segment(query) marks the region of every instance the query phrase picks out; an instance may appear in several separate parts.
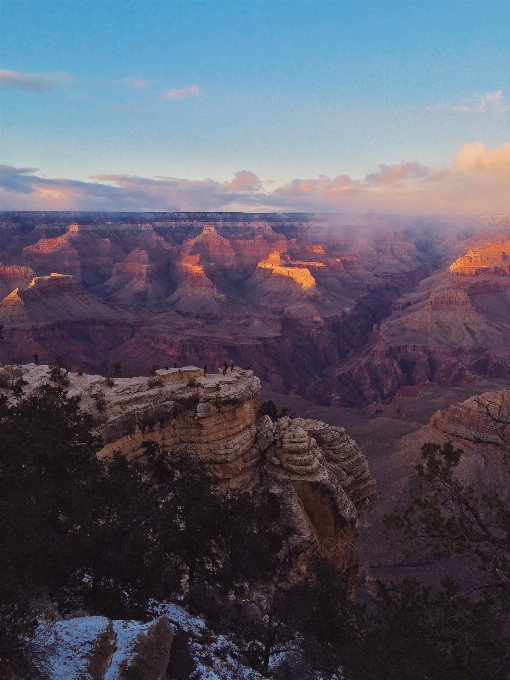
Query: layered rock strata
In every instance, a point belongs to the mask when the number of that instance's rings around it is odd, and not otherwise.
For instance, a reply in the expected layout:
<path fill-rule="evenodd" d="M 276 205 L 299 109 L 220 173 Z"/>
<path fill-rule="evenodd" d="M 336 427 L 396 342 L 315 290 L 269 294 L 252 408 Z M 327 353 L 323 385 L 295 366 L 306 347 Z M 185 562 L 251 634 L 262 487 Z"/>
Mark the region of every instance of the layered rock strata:
<path fill-rule="evenodd" d="M 449 268 L 453 276 L 478 276 L 484 274 L 494 274 L 502 276 L 510 276 L 510 241 L 503 241 L 500 243 L 486 243 L 470 249 L 467 253 L 456 260 Z"/>
<path fill-rule="evenodd" d="M 505 447 L 504 442 L 508 442 L 510 435 L 510 390 L 501 390 L 483 393 L 435 412 L 430 419 L 429 423 L 410 435 L 403 437 L 396 455 L 405 460 L 414 462 L 422 445 L 430 441 L 442 444 L 448 441 L 464 451 L 456 473 L 464 484 L 471 485 L 480 493 L 491 493 L 496 492 L 503 498 L 510 499 L 510 490 L 508 486 L 508 476 L 504 471 L 504 459 Z"/>
<path fill-rule="evenodd" d="M 193 366 L 180 369 L 159 370 L 153 378 L 119 378 L 109 387 L 102 376 L 72 375 L 68 394 L 81 396 L 83 408 L 90 410 L 98 421 L 97 432 L 105 442 L 99 456 L 110 456 L 116 451 L 143 463 L 143 443 L 150 440 L 160 443 L 171 453 L 183 449 L 194 452 L 206 464 L 222 488 L 268 488 L 280 498 L 282 510 L 281 521 L 292 528 L 290 547 L 297 554 L 318 550 L 339 567 L 348 571 L 355 581 L 358 568 L 358 555 L 355 546 L 358 517 L 375 501 L 375 482 L 369 472 L 367 461 L 356 444 L 341 427 L 334 427 L 315 420 L 282 418 L 273 423 L 268 416 L 257 418 L 260 382 L 251 372 L 238 369 L 222 374 L 204 376 L 203 370 Z M 48 381 L 48 366 L 30 366 L 24 368 L 28 391 Z"/>

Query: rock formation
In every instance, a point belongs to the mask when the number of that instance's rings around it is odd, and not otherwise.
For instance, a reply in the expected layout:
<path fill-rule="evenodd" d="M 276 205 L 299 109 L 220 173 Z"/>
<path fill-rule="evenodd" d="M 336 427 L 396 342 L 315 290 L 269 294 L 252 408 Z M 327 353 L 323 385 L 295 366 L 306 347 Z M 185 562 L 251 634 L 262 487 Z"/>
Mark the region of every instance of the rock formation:
<path fill-rule="evenodd" d="M 510 276 L 510 241 L 503 241 L 499 243 L 484 243 L 469 250 L 465 255 L 458 258 L 450 267 L 450 272 L 455 276 L 479 276 L 483 274 L 494 274 L 502 276 Z"/>
<path fill-rule="evenodd" d="M 153 378 L 118 378 L 110 388 L 102 377 L 72 374 L 69 395 L 81 395 L 83 408 L 90 410 L 98 421 L 97 431 L 105 443 L 99 456 L 109 456 L 117 450 L 131 459 L 143 459 L 142 443 L 151 440 L 161 443 L 171 453 L 184 448 L 193 451 L 203 460 L 222 488 L 247 488 L 267 487 L 279 497 L 282 509 L 282 521 L 292 527 L 291 547 L 296 554 L 318 550 L 356 579 L 358 567 L 358 557 L 355 547 L 358 517 L 375 501 L 375 483 L 369 472 L 367 461 L 355 443 L 341 427 L 334 427 L 315 420 L 282 418 L 275 423 L 267 416 L 257 419 L 260 382 L 251 371 L 229 370 L 226 375 L 203 375 L 203 369 L 187 367 L 181 369 L 159 370 Z M 48 380 L 48 367 L 28 365 L 25 369 L 26 390 L 31 390 Z M 104 410 L 97 411 L 98 393 L 105 401 Z"/>
<path fill-rule="evenodd" d="M 435 412 L 428 423 L 414 433 L 404 437 L 399 447 L 399 455 L 403 460 L 414 461 L 424 443 L 431 441 L 441 444 L 451 440 L 455 447 L 463 449 L 464 453 L 458 467 L 458 474 L 463 483 L 474 487 L 478 493 L 496 492 L 506 499 L 510 498 L 510 491 L 507 484 L 507 476 L 502 469 L 503 451 L 501 447 L 501 437 L 510 437 L 510 390 L 501 390 L 484 393 Z"/>
<path fill-rule="evenodd" d="M 126 374 L 139 375 L 151 365 L 205 363 L 216 366 L 228 356 L 241 365 L 253 364 L 263 379 L 279 390 L 303 393 L 323 369 L 365 344 L 375 323 L 380 323 L 394 298 L 427 272 L 427 263 L 410 236 L 385 219 L 368 219 L 375 231 L 360 239 L 360 218 L 317 215 L 251 215 L 231 213 L 127 214 L 69 213 L 11 213 L 0 216 L 0 259 L 10 267 L 26 267 L 26 278 L 5 281 L 4 298 L 17 289 L 25 289 L 32 279 L 57 273 L 72 276 L 103 305 L 94 324 L 101 323 L 101 341 L 81 343 L 71 307 L 67 318 L 62 317 L 59 329 L 46 325 L 43 338 L 35 320 L 20 329 L 16 316 L 5 317 L 6 337 L 17 337 L 15 356 L 27 362 L 36 349 L 42 357 L 59 353 L 69 362 L 78 360 L 84 370 L 106 372 L 112 361 L 121 360 Z M 0 360 L 9 361 L 13 353 L 14 342 L 0 345 Z M 129 328 L 119 307 L 136 317 Z"/>
<path fill-rule="evenodd" d="M 54 354 L 62 354 L 68 361 L 74 361 L 78 353 L 81 366 L 88 363 L 91 368 L 102 369 L 102 362 L 97 356 L 97 347 L 107 348 L 118 344 L 131 335 L 136 321 L 130 313 L 108 307 L 98 298 L 86 292 L 74 276 L 52 273 L 48 276 L 33 277 L 30 282 L 14 289 L 0 303 L 0 323 L 4 326 L 3 353 L 6 361 L 11 361 L 11 357 L 31 356 L 36 350 L 42 360 L 53 360 Z"/>

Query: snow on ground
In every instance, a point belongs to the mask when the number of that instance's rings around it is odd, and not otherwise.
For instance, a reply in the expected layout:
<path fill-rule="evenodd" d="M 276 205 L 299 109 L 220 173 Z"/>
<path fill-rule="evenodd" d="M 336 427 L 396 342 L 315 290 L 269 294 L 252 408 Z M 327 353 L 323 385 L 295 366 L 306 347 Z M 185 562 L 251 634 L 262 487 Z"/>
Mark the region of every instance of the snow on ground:
<path fill-rule="evenodd" d="M 59 621 L 49 624 L 41 623 L 36 636 L 38 643 L 50 650 L 46 660 L 45 668 L 52 680 L 82 680 L 89 677 L 88 667 L 97 639 L 101 636 L 106 642 L 111 636 L 112 653 L 114 642 L 111 633 L 111 622 L 107 618 L 99 616 L 88 616 L 64 621 Z"/>
<path fill-rule="evenodd" d="M 162 615 L 166 615 L 169 621 L 174 627 L 183 631 L 197 638 L 202 638 L 208 631 L 204 621 L 198 617 L 192 615 L 179 605 L 172 603 L 158 603 L 154 605 L 153 610 L 158 616 Z"/>

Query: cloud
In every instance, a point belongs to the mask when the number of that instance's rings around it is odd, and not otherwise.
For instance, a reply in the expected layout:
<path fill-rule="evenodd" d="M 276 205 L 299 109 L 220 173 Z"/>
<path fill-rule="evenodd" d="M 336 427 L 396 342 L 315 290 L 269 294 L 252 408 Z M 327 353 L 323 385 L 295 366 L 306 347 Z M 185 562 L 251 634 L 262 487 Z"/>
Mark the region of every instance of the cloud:
<path fill-rule="evenodd" d="M 276 188 L 273 193 L 276 197 L 291 197 L 298 198 L 308 196 L 323 196 L 327 199 L 332 199 L 342 196 L 351 195 L 359 192 L 360 182 L 352 179 L 347 175 L 343 174 L 331 179 L 324 175 L 320 175 L 317 179 L 296 179 L 281 187 Z"/>
<path fill-rule="evenodd" d="M 150 86 L 151 82 L 147 80 L 143 79 L 133 78 L 129 77 L 125 77 L 117 81 L 117 82 L 131 88 L 136 89 L 146 88 Z"/>
<path fill-rule="evenodd" d="M 200 89 L 197 85 L 184 88 L 167 90 L 163 95 L 163 99 L 173 101 L 183 99 L 200 94 Z"/>
<path fill-rule="evenodd" d="M 460 170 L 467 173 L 475 173 L 499 175 L 510 177 L 510 143 L 506 143 L 488 150 L 482 142 L 475 142 L 473 143 L 464 143 L 458 151 L 455 161 Z"/>
<path fill-rule="evenodd" d="M 45 94 L 53 90 L 56 85 L 75 81 L 76 79 L 71 75 L 63 73 L 28 73 L 13 71 L 5 69 L 0 69 L 0 83 L 5 86 L 33 93 L 41 94 Z"/>
<path fill-rule="evenodd" d="M 224 182 L 222 186 L 233 191 L 257 191 L 262 189 L 262 183 L 258 177 L 254 173 L 247 171 L 234 172 L 234 179 L 230 182 Z"/>
<path fill-rule="evenodd" d="M 491 111 L 497 113 L 504 113 L 510 111 L 510 104 L 506 101 L 502 90 L 498 90 L 481 94 L 476 95 L 477 102 L 470 106 L 464 105 L 459 105 L 455 106 L 448 104 L 440 104 L 432 108 L 441 111 L 446 111 L 459 114 L 479 113 L 483 113 L 487 111 Z"/>
<path fill-rule="evenodd" d="M 254 174 L 247 171 L 236 173 L 233 181 L 223 183 L 212 179 L 192 180 L 165 177 L 147 178 L 124 174 L 99 174 L 92 177 L 90 183 L 62 178 L 44 178 L 33 174 L 38 168 L 27 167 L 19 168 L 5 165 L 0 167 L 0 210 L 88 210 L 111 211 L 187 211 L 228 210 L 230 206 L 239 203 L 246 208 L 252 204 L 260 207 L 265 195 L 261 193 L 253 197 L 255 184 L 261 182 Z M 245 177 L 240 180 L 244 185 L 244 190 L 234 189 L 240 175 Z M 248 174 L 252 184 L 247 184 Z"/>
<path fill-rule="evenodd" d="M 323 175 L 313 178 L 297 178 L 280 185 L 261 181 L 256 174 L 247 170 L 237 171 L 231 181 L 220 181 L 210 178 L 195 180 L 167 177 L 148 178 L 124 174 L 97 174 L 86 182 L 66 179 L 38 177 L 37 168 L 0 166 L 0 205 L 2 210 L 191 211 L 216 211 L 357 212 L 418 214 L 510 214 L 510 142 L 488 150 L 481 142 L 464 143 L 453 160 L 429 168 L 415 160 L 392 165 L 380 164 L 378 172 L 368 173 L 363 181 L 342 173 L 333 178 Z"/>
<path fill-rule="evenodd" d="M 13 168 L 13 166 L 5 165 L 0 165 L 0 187 L 1 187 L 15 193 L 31 193 L 32 190 L 27 182 L 27 177 L 29 174 L 37 172 L 40 168 L 32 167 Z"/>
<path fill-rule="evenodd" d="M 371 173 L 365 176 L 365 182 L 372 186 L 396 186 L 400 187 L 404 186 L 404 181 L 410 179 L 418 179 L 427 175 L 427 168 L 416 161 L 389 166 L 383 164 L 379 165 L 380 171 L 377 173 Z"/>

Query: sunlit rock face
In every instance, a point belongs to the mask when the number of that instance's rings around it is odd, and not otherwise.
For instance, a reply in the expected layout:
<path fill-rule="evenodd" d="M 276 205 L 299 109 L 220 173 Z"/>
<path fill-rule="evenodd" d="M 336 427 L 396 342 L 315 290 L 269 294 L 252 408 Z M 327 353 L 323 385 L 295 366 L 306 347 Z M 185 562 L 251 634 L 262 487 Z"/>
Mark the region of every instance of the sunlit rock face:
<path fill-rule="evenodd" d="M 258 268 L 266 269 L 276 276 L 288 277 L 294 281 L 304 290 L 315 287 L 316 283 L 308 268 L 301 266 L 287 266 L 281 257 L 279 252 L 275 251 L 265 260 L 258 263 Z M 310 263 L 296 263 L 296 264 L 303 265 Z M 325 266 L 322 262 L 321 266 Z"/>
<path fill-rule="evenodd" d="M 11 314 L 4 324 L 6 342 L 0 345 L 0 359 L 9 360 L 13 354 L 26 362 L 36 350 L 47 361 L 56 353 L 90 371 L 106 372 L 112 360 L 121 360 L 126 375 L 145 373 L 149 365 L 191 364 L 218 366 L 227 358 L 243 366 L 254 365 L 263 379 L 276 389 L 303 393 L 322 370 L 364 344 L 398 291 L 423 275 L 426 263 L 408 236 L 387 225 L 377 225 L 390 235 L 383 239 L 380 233 L 361 238 L 359 229 L 348 224 L 337 226 L 330 217 L 311 215 L 260 215 L 199 213 L 128 215 L 75 214 L 30 216 L 31 228 L 0 219 L 0 246 L 6 248 L 8 266 L 25 266 L 26 278 L 7 280 L 1 297 L 26 288 L 32 278 L 58 273 L 72 276 L 107 309 L 113 310 L 107 322 L 103 313 L 88 328 L 101 324 L 101 340 L 93 341 L 88 329 L 77 331 L 71 307 L 58 330 L 25 304 L 23 319 L 25 339 L 20 343 L 19 319 Z"/>
<path fill-rule="evenodd" d="M 17 288 L 26 288 L 34 277 L 34 271 L 28 267 L 17 265 L 4 265 L 0 263 L 0 295 L 4 297 Z"/>
<path fill-rule="evenodd" d="M 98 434 L 105 442 L 99 456 L 108 457 L 116 451 L 144 465 L 144 441 L 157 441 L 171 453 L 181 450 L 193 451 L 208 466 L 221 488 L 268 488 L 280 498 L 282 513 L 281 522 L 292 526 L 291 548 L 297 556 L 319 550 L 340 568 L 347 570 L 354 582 L 358 575 L 359 559 L 355 546 L 358 518 L 376 500 L 375 483 L 369 472 L 367 461 L 356 444 L 342 429 L 316 420 L 281 418 L 274 424 L 268 416 L 257 418 L 260 382 L 251 371 L 236 369 L 225 374 L 204 375 L 203 368 L 186 367 L 181 369 L 159 370 L 154 378 L 119 378 L 109 387 L 102 376 L 72 374 L 68 394 L 81 396 L 81 406 L 96 418 Z M 48 380 L 48 367 L 30 365 L 25 368 L 26 391 L 30 391 Z M 98 391 L 105 398 L 104 410 L 97 411 Z"/>
<path fill-rule="evenodd" d="M 16 288 L 0 301 L 0 324 L 4 325 L 3 342 L 4 362 L 11 362 L 13 357 L 19 358 L 39 353 L 41 361 L 52 361 L 56 354 L 61 354 L 69 364 L 75 361 L 78 355 L 81 364 L 88 363 L 101 371 L 102 367 L 97 360 L 97 347 L 106 349 L 126 340 L 132 333 L 136 320 L 129 312 L 109 307 L 100 299 L 84 290 L 76 278 L 72 276 L 53 273 L 48 276 L 33 277 L 30 282 Z M 52 352 L 46 349 L 51 342 Z"/>
<path fill-rule="evenodd" d="M 450 267 L 450 271 L 452 275 L 463 276 L 479 276 L 483 274 L 495 274 L 501 276 L 510 276 L 510 241 L 504 241 L 499 243 L 491 244 L 484 243 L 477 247 L 470 249 L 465 255 L 458 258 Z"/>

